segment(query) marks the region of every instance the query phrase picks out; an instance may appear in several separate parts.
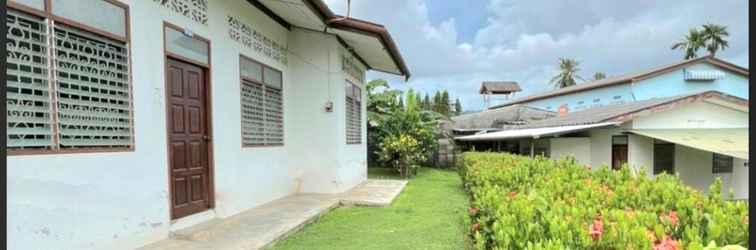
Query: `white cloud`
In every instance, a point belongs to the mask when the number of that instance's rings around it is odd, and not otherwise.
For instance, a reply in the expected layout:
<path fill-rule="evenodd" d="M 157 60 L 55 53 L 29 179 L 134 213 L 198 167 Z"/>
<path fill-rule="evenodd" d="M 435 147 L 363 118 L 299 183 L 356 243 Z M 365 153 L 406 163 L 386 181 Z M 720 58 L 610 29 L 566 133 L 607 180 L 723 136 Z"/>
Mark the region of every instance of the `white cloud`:
<path fill-rule="evenodd" d="M 474 40 L 466 43 L 459 41 L 455 19 L 451 18 L 434 25 L 430 21 L 427 4 L 429 0 L 356 1 L 352 2 L 352 16 L 384 24 L 393 35 L 413 75 L 408 84 L 402 84 L 400 78 L 380 73 L 369 73 L 369 77 L 390 79 L 395 87 L 405 89 L 409 87 L 423 91 L 448 90 L 452 96 L 461 98 L 466 109 L 481 109 L 483 103 L 477 91 L 482 80 L 517 80 L 524 89 L 521 96 L 549 89 L 548 80 L 556 71 L 556 62 L 559 57 L 570 57 L 581 61 L 581 75 L 587 78 L 598 71 L 613 75 L 628 73 L 681 60 L 681 52 L 670 50 L 669 46 L 683 36 L 689 28 L 712 22 L 728 26 L 730 47 L 717 56 L 743 66 L 748 67 L 748 2 L 739 0 L 713 1 L 655 1 L 649 0 L 631 1 L 581 0 L 556 1 L 550 0 L 518 1 L 508 0 L 494 0 L 479 8 L 488 8 L 487 24 L 483 27 L 465 27 L 477 30 Z M 346 13 L 345 0 L 329 0 L 328 4 L 337 13 Z M 444 4 L 437 1 L 432 4 Z"/>

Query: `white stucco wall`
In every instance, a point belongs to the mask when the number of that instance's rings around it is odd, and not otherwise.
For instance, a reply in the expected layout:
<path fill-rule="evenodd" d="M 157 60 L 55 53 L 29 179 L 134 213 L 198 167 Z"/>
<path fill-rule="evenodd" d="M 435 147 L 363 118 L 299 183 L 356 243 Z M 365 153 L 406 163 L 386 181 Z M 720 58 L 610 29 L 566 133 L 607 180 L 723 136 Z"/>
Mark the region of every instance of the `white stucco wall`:
<path fill-rule="evenodd" d="M 337 42 L 333 37 L 316 33 L 305 35 L 295 30 L 288 31 L 243 0 L 210 1 L 207 26 L 202 25 L 162 7 L 152 1 L 128 1 L 130 13 L 135 146 L 134 152 L 66 154 L 12 156 L 8 158 L 8 249 L 131 249 L 168 237 L 172 222 L 169 216 L 169 205 L 165 100 L 164 54 L 162 38 L 164 21 L 192 30 L 194 34 L 211 40 L 211 73 L 215 201 L 214 216 L 226 217 L 296 192 L 339 192 L 350 188 L 366 178 L 366 144 L 347 146 L 344 137 L 344 90 Z M 284 147 L 241 148 L 239 57 L 240 53 L 283 71 Z M 288 44 L 290 52 L 288 65 L 284 65 L 230 39 L 226 19 L 228 13 L 233 15 L 280 44 Z M 335 108 L 332 114 L 322 110 L 326 100 L 333 100 Z M 363 143 L 366 134 L 363 109 Z"/>
<path fill-rule="evenodd" d="M 735 199 L 748 199 L 749 195 L 749 167 L 745 167 L 745 160 L 741 159 L 735 158 L 733 162 L 732 187 L 734 191 L 734 195 Z"/>
<path fill-rule="evenodd" d="M 591 138 L 575 137 L 565 137 L 563 138 L 553 138 L 549 139 L 550 143 L 550 158 L 558 160 L 564 157 L 569 156 L 575 157 L 578 163 L 586 165 L 589 165 L 591 161 Z"/>
<path fill-rule="evenodd" d="M 731 189 L 736 199 L 748 199 L 748 183 L 747 168 L 743 166 L 744 160 L 735 158 L 733 161 L 733 173 L 712 174 L 712 167 L 713 163 L 712 161 L 713 153 L 679 145 L 675 146 L 675 170 L 679 175 L 681 180 L 686 184 L 707 193 L 710 185 L 714 182 L 715 178 L 721 178 L 723 185 L 723 193 L 724 197 L 729 197 Z"/>
<path fill-rule="evenodd" d="M 721 178 L 723 185 L 723 193 L 724 197 L 729 197 L 731 189 L 736 199 L 748 199 L 748 183 L 747 168 L 743 166 L 743 160 L 735 158 L 733 161 L 733 173 L 712 174 L 712 163 L 713 153 L 680 145 L 675 145 L 675 170 L 684 184 L 691 186 L 705 193 L 708 193 L 709 186 L 714 182 L 715 178 Z"/>
<path fill-rule="evenodd" d="M 593 169 L 597 169 L 603 166 L 611 167 L 612 154 L 612 135 L 622 135 L 623 129 L 616 127 L 608 127 L 606 128 L 601 128 L 589 130 L 588 134 L 590 138 L 591 158 L 590 165 Z"/>
<path fill-rule="evenodd" d="M 662 129 L 709 128 L 746 128 L 749 126 L 748 119 L 748 112 L 738 110 L 708 102 L 695 102 L 697 103 L 688 104 L 659 113 L 634 119 L 632 125 L 634 129 Z"/>
<path fill-rule="evenodd" d="M 633 134 L 628 134 L 628 165 L 632 168 L 639 173 L 642 171 L 646 173 L 646 175 L 650 177 L 653 176 L 653 139 L 646 137 Z"/>
<path fill-rule="evenodd" d="M 714 181 L 715 176 L 712 172 L 712 153 L 684 146 L 677 144 L 679 145 L 675 145 L 675 171 L 679 176 L 685 184 L 707 193 L 709 185 Z M 718 174 L 717 177 L 722 177 L 723 183 L 723 190 L 728 190 L 729 186 L 729 178 L 732 174 Z"/>
<path fill-rule="evenodd" d="M 744 166 L 744 160 L 735 158 L 733 162 L 733 172 L 725 174 L 712 174 L 712 153 L 680 145 L 675 145 L 675 172 L 680 178 L 683 183 L 703 192 L 707 192 L 710 184 L 718 177 L 722 177 L 724 194 L 728 197 L 731 188 L 736 199 L 748 199 L 748 168 Z M 644 169 L 648 177 L 653 177 L 653 139 L 638 135 L 628 134 L 628 165 L 637 170 Z M 588 131 L 590 138 L 590 164 L 594 170 L 604 165 L 609 166 L 611 162 L 611 136 L 620 134 L 623 129 L 617 128 L 595 129 Z M 552 158 L 559 152 L 570 143 L 563 143 L 557 144 L 551 143 Z M 569 148 L 565 150 L 575 150 Z"/>
<path fill-rule="evenodd" d="M 366 93 L 362 90 L 363 98 L 363 144 L 347 145 L 345 131 L 345 95 L 344 84 L 346 76 L 341 70 L 340 46 L 335 37 L 317 32 L 295 28 L 290 34 L 289 49 L 293 55 L 289 63 L 293 70 L 293 81 L 298 83 L 291 98 L 294 103 L 292 112 L 297 114 L 291 122 L 298 128 L 291 131 L 290 155 L 293 156 L 290 163 L 293 169 L 292 175 L 301 182 L 300 192 L 332 193 L 345 191 L 367 178 L 366 151 L 366 119 L 364 107 Z M 328 101 L 333 103 L 333 112 L 325 112 L 325 106 Z M 316 68 L 307 65 L 320 65 Z"/>

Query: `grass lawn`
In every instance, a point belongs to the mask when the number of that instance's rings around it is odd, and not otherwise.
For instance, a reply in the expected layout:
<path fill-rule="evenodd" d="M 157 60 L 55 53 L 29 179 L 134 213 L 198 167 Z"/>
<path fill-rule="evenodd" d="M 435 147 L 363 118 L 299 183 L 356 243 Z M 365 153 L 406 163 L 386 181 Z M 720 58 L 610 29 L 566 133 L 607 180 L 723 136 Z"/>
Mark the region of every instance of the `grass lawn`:
<path fill-rule="evenodd" d="M 468 201 L 462 187 L 459 175 L 455 171 L 424 168 L 419 170 L 418 175 L 412 179 L 391 206 L 380 208 L 362 207 L 338 208 L 325 215 L 317 222 L 307 226 L 301 231 L 274 245 L 271 249 L 469 249 L 466 235 L 468 224 L 466 214 L 468 205 Z M 391 169 L 371 169 L 369 171 L 369 178 L 398 178 Z"/>

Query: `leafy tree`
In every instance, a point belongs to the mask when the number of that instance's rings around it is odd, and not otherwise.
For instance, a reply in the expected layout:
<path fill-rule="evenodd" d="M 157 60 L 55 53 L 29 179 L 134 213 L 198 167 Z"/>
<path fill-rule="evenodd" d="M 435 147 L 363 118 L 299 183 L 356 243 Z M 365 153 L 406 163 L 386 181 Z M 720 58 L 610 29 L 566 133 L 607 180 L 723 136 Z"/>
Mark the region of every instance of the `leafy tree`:
<path fill-rule="evenodd" d="M 578 68 L 579 62 L 573 59 L 561 58 L 559 60 L 559 66 L 560 70 L 559 74 L 553 77 L 550 82 L 557 88 L 563 88 L 575 85 L 577 84 L 576 79 L 584 80 L 577 73 L 580 69 Z"/>
<path fill-rule="evenodd" d="M 412 175 L 417 166 L 429 155 L 437 149 L 438 139 L 442 135 L 438 127 L 438 121 L 446 118 L 441 114 L 423 109 L 419 96 L 411 89 L 404 93 L 390 89 L 387 83 L 382 80 L 375 80 L 368 83 L 368 151 L 370 164 L 376 164 L 395 167 L 404 176 Z M 401 107 L 399 102 L 404 103 Z"/>
<path fill-rule="evenodd" d="M 398 108 L 397 98 L 401 96 L 402 92 L 398 90 L 393 90 L 385 80 L 379 79 L 370 81 L 366 86 L 366 90 L 368 94 L 367 107 L 368 117 L 369 121 L 373 117 L 384 115 L 388 114 L 391 110 Z"/>
<path fill-rule="evenodd" d="M 423 109 L 426 110 L 431 110 L 432 105 L 431 104 L 430 98 L 428 94 L 429 93 L 426 93 L 423 100 L 422 105 L 423 103 Z"/>
<path fill-rule="evenodd" d="M 415 100 L 419 101 L 418 102 L 418 106 L 421 108 L 419 109 L 423 109 L 422 98 L 420 92 L 417 92 L 415 96 Z"/>
<path fill-rule="evenodd" d="M 445 90 L 444 90 L 441 95 L 441 102 L 440 109 L 440 113 L 448 117 L 449 115 L 450 117 L 450 106 L 451 104 L 448 92 Z"/>
<path fill-rule="evenodd" d="M 599 80 L 604 79 L 606 78 L 606 74 L 602 72 L 596 72 L 593 76 L 593 80 Z"/>
<path fill-rule="evenodd" d="M 462 106 L 459 98 L 457 98 L 455 102 L 455 106 L 454 113 L 456 115 L 460 115 L 462 112 Z"/>
<path fill-rule="evenodd" d="M 441 100 L 441 95 L 439 91 L 436 91 L 433 98 L 432 105 L 432 111 L 439 112 L 441 111 L 441 106 L 440 108 Z"/>
<path fill-rule="evenodd" d="M 700 33 L 706 48 L 709 52 L 711 56 L 715 56 L 717 51 L 722 50 L 728 47 L 728 41 L 724 39 L 729 35 L 726 26 L 719 25 L 713 24 L 707 24 L 702 26 L 704 27 Z"/>
<path fill-rule="evenodd" d="M 671 48 L 673 50 L 680 49 L 678 50 L 684 51 L 684 59 L 691 59 L 697 57 L 697 52 L 701 47 L 705 46 L 705 38 L 703 34 L 696 29 L 690 29 L 689 34 L 685 36 L 683 40 L 674 44 Z"/>

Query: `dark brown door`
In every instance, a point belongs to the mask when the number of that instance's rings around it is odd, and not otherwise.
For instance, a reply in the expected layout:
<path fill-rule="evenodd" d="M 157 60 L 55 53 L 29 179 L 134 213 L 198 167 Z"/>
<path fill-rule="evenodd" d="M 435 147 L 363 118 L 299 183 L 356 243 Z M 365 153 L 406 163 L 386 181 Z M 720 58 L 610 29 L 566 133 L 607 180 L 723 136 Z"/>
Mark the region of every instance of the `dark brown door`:
<path fill-rule="evenodd" d="M 203 69 L 194 65 L 174 60 L 168 58 L 167 75 L 167 113 L 168 125 L 171 198 L 172 220 L 206 210 L 210 208 L 209 175 L 208 145 L 209 141 L 207 127 L 207 88 Z"/>
<path fill-rule="evenodd" d="M 622 165 L 622 164 L 627 163 L 628 148 L 627 145 L 612 145 L 612 169 L 620 169 Z"/>

